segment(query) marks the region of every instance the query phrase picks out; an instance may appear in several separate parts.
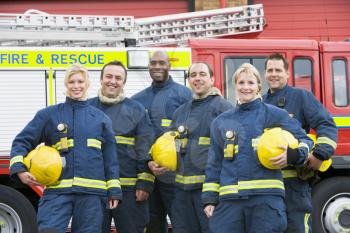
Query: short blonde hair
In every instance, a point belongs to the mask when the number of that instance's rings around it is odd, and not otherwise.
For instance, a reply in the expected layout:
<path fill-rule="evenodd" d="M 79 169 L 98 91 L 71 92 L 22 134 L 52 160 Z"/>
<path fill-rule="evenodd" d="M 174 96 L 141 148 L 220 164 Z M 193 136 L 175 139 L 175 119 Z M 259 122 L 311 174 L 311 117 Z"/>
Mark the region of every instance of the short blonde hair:
<path fill-rule="evenodd" d="M 260 75 L 258 71 L 254 66 L 249 63 L 243 63 L 235 72 L 233 75 L 233 85 L 237 83 L 239 75 L 243 73 L 247 74 L 247 75 L 255 77 L 257 81 L 259 90 L 258 91 L 259 93 L 262 89 L 262 83 Z"/>
<path fill-rule="evenodd" d="M 90 83 L 88 72 L 88 70 L 83 66 L 79 64 L 74 64 L 70 66 L 69 66 L 66 71 L 64 79 L 64 83 L 66 87 L 67 87 L 69 80 L 70 77 L 74 75 L 79 73 L 82 74 L 86 82 L 87 88 L 89 87 Z M 84 94 L 86 95 L 82 98 L 86 99 L 87 97 L 87 93 Z M 67 96 L 67 91 L 66 94 Z"/>

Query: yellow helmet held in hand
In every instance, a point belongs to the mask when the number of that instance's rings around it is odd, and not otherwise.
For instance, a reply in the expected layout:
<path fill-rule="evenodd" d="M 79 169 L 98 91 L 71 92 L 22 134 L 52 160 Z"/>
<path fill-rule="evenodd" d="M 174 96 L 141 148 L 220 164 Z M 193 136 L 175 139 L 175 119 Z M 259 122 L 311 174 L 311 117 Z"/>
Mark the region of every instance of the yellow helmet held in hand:
<path fill-rule="evenodd" d="M 55 184 L 58 180 L 61 174 L 63 165 L 59 152 L 55 149 L 51 147 L 47 146 L 40 146 L 30 152 L 24 159 L 24 163 L 28 170 L 36 179 L 39 183 L 47 186 Z"/>
<path fill-rule="evenodd" d="M 278 127 L 275 128 L 266 129 L 260 138 L 258 144 L 257 148 L 258 158 L 260 162 L 265 168 L 272 169 L 279 169 L 281 167 L 272 165 L 270 159 L 279 155 L 285 151 L 280 147 L 289 147 L 293 149 L 298 147 L 298 140 L 289 132 Z"/>
<path fill-rule="evenodd" d="M 158 138 L 151 148 L 151 154 L 152 158 L 159 166 L 168 168 L 169 170 L 174 171 L 176 170 L 177 166 L 177 155 L 176 144 L 175 140 L 177 136 L 179 136 L 178 132 L 172 131 L 170 131 L 163 134 L 163 135 Z"/>

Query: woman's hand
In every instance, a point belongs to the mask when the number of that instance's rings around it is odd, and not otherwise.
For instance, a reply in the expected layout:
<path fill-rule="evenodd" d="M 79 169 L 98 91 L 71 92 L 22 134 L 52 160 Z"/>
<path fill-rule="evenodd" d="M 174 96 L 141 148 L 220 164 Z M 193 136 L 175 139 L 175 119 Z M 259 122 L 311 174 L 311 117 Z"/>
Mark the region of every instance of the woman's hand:
<path fill-rule="evenodd" d="M 21 181 L 23 183 L 29 185 L 40 186 L 41 184 L 36 181 L 36 179 L 31 173 L 27 172 L 19 172 L 17 175 Z"/>
<path fill-rule="evenodd" d="M 270 158 L 270 162 L 271 161 L 273 166 L 278 166 L 276 167 L 282 168 L 286 166 L 287 166 L 287 148 L 289 147 L 279 147 L 279 148 L 284 150 L 284 152 L 277 156 L 272 158 Z"/>
<path fill-rule="evenodd" d="M 169 171 L 169 169 L 164 167 L 160 167 L 157 163 L 153 161 L 149 161 L 148 164 L 149 169 L 151 170 L 153 174 L 157 176 L 158 175 L 164 174 L 164 173 Z"/>

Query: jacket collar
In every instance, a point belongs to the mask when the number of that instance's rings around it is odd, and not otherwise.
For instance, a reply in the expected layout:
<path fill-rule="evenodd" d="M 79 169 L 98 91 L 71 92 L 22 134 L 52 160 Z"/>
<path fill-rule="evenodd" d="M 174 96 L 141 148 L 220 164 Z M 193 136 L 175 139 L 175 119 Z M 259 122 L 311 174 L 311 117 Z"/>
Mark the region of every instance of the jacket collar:
<path fill-rule="evenodd" d="M 87 100 L 80 101 L 69 98 L 71 97 L 66 97 L 66 99 L 65 103 L 69 104 L 70 105 L 74 108 L 80 108 L 88 106 L 89 104 Z"/>
<path fill-rule="evenodd" d="M 273 93 L 272 94 L 270 88 L 267 93 L 267 96 L 271 97 L 274 96 L 280 96 L 285 94 L 286 92 L 290 87 L 288 85 L 287 83 L 283 88 L 278 90 Z"/>
<path fill-rule="evenodd" d="M 168 80 L 166 82 L 162 83 L 159 84 L 159 83 L 152 82 L 152 88 L 158 88 L 156 89 L 165 88 L 169 86 L 174 83 L 174 82 L 171 76 L 169 74 Z"/>
<path fill-rule="evenodd" d="M 124 90 L 120 90 L 122 91 L 116 96 L 112 98 L 108 97 L 103 95 L 102 90 L 103 89 L 99 89 L 98 94 L 99 101 L 103 103 L 104 104 L 110 105 L 119 103 L 123 101 L 125 99 Z"/>
<path fill-rule="evenodd" d="M 211 87 L 206 95 L 202 96 L 199 96 L 195 94 L 192 95 L 194 96 L 192 96 L 194 100 L 203 99 L 207 98 L 209 96 L 222 96 L 220 91 L 219 89 L 215 87 Z"/>
<path fill-rule="evenodd" d="M 240 104 L 237 104 L 237 110 L 240 111 L 247 111 L 255 109 L 259 107 L 262 101 L 261 102 L 261 98 L 257 98 L 252 101 L 247 103 Z"/>

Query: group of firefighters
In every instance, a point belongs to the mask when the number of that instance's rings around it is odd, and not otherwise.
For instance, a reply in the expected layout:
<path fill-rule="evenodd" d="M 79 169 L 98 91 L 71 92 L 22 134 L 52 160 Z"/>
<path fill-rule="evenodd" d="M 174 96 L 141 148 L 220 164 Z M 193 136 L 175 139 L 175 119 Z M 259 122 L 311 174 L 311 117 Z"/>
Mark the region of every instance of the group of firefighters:
<path fill-rule="evenodd" d="M 72 217 L 72 233 L 109 233 L 112 217 L 118 233 L 163 233 L 168 231 L 167 214 L 171 219 L 173 233 L 260 233 L 285 232 L 292 233 L 311 232 L 311 190 L 306 173 L 313 173 L 335 152 L 337 141 L 337 129 L 331 116 L 314 96 L 307 91 L 287 86 L 289 76 L 287 60 L 280 54 L 271 54 L 265 61 L 265 78 L 269 86 L 268 92 L 261 97 L 262 81 L 256 67 L 246 63 L 240 66 L 234 73 L 232 87 L 236 92 L 236 104 L 231 103 L 222 97 L 220 91 L 214 87 L 213 69 L 206 62 L 195 62 L 189 67 L 187 80 L 191 89 L 177 83 L 169 76 L 170 62 L 166 52 L 159 50 L 150 55 L 149 72 L 153 81 L 152 85 L 130 98 L 126 97 L 123 89 L 127 79 L 127 69 L 118 61 L 110 62 L 102 68 L 100 80 L 101 87 L 96 98 L 86 99 L 89 82 L 87 69 L 80 65 L 72 65 L 67 69 L 65 78 L 66 102 L 40 110 L 35 116 L 14 139 L 11 152 L 10 171 L 12 177 L 28 185 L 40 185 L 39 179 L 32 174 L 26 162 L 26 156 L 42 143 L 57 149 L 62 160 L 62 171 L 57 182 L 47 185 L 39 202 L 37 218 L 40 233 L 64 233 Z M 286 145 L 279 148 L 281 152 L 267 161 L 279 169 L 268 169 L 258 158 L 257 145 L 260 137 L 268 130 L 277 127 L 289 132 L 298 140 L 297 146 Z M 149 152 L 158 150 L 158 143 L 168 143 L 159 139 L 167 134 L 175 139 L 176 169 L 159 165 Z M 306 134 L 312 129 L 317 133 L 315 144 Z"/>

